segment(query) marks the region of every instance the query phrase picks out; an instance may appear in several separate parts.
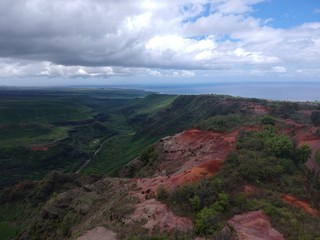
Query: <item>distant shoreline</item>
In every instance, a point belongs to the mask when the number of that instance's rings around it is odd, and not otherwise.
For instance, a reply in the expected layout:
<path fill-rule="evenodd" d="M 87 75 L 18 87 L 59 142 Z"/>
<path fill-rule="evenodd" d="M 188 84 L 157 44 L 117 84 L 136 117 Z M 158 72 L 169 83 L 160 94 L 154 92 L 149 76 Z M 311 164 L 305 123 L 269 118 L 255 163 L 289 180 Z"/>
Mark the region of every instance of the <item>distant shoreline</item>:
<path fill-rule="evenodd" d="M 302 101 L 320 101 L 320 82 L 219 82 L 215 83 L 189 84 L 154 84 L 112 85 L 79 85 L 57 86 L 0 86 L 0 90 L 10 89 L 31 90 L 37 90 L 54 89 L 58 90 L 77 89 L 115 89 L 140 90 L 149 91 L 162 94 L 190 94 L 194 95 L 207 94 L 230 95 L 235 97 L 254 98 L 270 100 L 295 101 L 301 102 Z"/>

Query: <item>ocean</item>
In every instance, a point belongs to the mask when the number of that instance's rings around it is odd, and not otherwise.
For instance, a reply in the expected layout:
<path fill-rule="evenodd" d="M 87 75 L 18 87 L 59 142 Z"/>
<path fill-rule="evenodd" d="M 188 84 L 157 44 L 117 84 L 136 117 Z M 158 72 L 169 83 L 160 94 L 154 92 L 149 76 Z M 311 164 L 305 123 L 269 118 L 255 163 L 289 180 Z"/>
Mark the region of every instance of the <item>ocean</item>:
<path fill-rule="evenodd" d="M 146 86 L 148 85 L 130 86 L 136 88 L 168 94 L 216 94 L 229 95 L 243 97 L 257 98 L 262 99 L 277 100 L 300 101 L 320 101 L 320 82 L 304 82 L 306 83 L 298 82 L 256 82 L 252 83 L 246 82 L 228 82 L 226 83 L 217 83 L 195 84 L 181 85 L 183 84 L 175 85 L 177 84 L 169 85 L 154 85 Z"/>

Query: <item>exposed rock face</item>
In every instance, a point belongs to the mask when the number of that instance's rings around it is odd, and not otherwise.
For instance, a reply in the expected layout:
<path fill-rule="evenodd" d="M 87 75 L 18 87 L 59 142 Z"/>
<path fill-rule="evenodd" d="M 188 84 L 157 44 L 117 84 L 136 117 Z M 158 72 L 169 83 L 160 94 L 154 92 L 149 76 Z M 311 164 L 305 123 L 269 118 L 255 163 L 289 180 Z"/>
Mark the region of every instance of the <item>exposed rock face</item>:
<path fill-rule="evenodd" d="M 181 173 L 194 167 L 199 166 L 209 161 L 223 161 L 229 152 L 234 149 L 237 133 L 236 131 L 228 134 L 211 131 L 203 131 L 196 129 L 191 129 L 173 136 L 164 138 L 160 141 L 161 155 L 161 161 L 158 167 L 161 170 L 165 170 L 167 174 Z"/>
<path fill-rule="evenodd" d="M 117 240 L 116 235 L 114 232 L 103 227 L 97 227 L 89 231 L 82 236 L 76 239 L 79 240 Z"/>
<path fill-rule="evenodd" d="M 156 229 L 160 231 L 160 232 L 169 231 L 169 232 L 173 230 L 178 231 L 185 231 L 193 229 L 193 223 L 189 218 L 176 216 L 168 207 L 168 206 L 154 199 L 150 199 L 136 205 L 135 212 L 131 216 L 130 220 L 127 221 L 127 225 L 132 222 L 142 221 L 146 221 L 146 224 L 144 224 L 144 228 L 148 229 L 151 232 Z"/>
<path fill-rule="evenodd" d="M 276 230 L 271 226 L 269 218 L 260 210 L 258 211 L 254 211 L 239 215 L 236 215 L 229 220 L 228 223 L 235 230 L 236 234 L 235 239 L 240 240 L 284 240 L 283 236 Z"/>
<path fill-rule="evenodd" d="M 168 190 L 173 189 L 179 186 L 197 181 L 213 174 L 219 170 L 222 162 L 230 151 L 235 148 L 235 143 L 238 132 L 227 133 L 229 134 L 210 131 L 203 131 L 196 129 L 191 129 L 178 134 L 164 138 L 156 146 L 161 156 L 156 162 L 158 171 L 150 178 L 143 178 L 135 179 L 137 188 L 131 194 L 138 197 L 141 201 L 135 207 L 135 212 L 131 215 L 131 219 L 135 222 L 144 220 L 148 222 L 143 226 L 151 232 L 155 229 L 162 231 L 160 232 L 173 230 L 184 231 L 189 230 L 193 228 L 193 223 L 189 218 L 176 216 L 170 211 L 166 205 L 161 203 L 154 199 L 156 195 L 157 189 L 161 186 Z"/>
<path fill-rule="evenodd" d="M 161 186 L 168 190 L 173 189 L 182 185 L 200 180 L 217 172 L 220 167 L 222 162 L 230 151 L 234 149 L 236 137 L 238 133 L 235 131 L 228 134 L 210 131 L 203 131 L 196 129 L 191 129 L 178 134 L 164 138 L 160 141 L 156 147 L 160 154 L 160 158 L 156 161 L 158 171 L 154 173 L 153 177 L 134 179 L 132 181 L 136 182 L 136 188 L 130 194 L 137 197 L 141 200 L 135 207 L 135 211 L 130 217 L 133 222 L 144 220 L 148 222 L 143 226 L 151 232 L 156 229 L 162 231 L 170 231 L 174 230 L 183 231 L 189 230 L 193 228 L 193 224 L 190 218 L 175 216 L 166 205 L 161 203 L 154 199 L 156 195 L 157 189 Z"/>

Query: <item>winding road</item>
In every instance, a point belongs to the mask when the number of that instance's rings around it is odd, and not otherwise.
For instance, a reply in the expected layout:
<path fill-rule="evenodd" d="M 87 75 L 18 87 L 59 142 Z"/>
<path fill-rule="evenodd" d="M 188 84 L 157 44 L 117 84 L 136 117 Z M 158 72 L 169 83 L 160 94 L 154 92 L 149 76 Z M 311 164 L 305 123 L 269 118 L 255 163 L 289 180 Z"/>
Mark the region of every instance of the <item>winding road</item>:
<path fill-rule="evenodd" d="M 99 147 L 94 153 L 92 157 L 84 162 L 78 169 L 75 173 L 79 173 L 93 160 L 100 151 L 101 150 L 103 145 L 107 140 L 106 140 L 102 141 L 102 142 Z"/>

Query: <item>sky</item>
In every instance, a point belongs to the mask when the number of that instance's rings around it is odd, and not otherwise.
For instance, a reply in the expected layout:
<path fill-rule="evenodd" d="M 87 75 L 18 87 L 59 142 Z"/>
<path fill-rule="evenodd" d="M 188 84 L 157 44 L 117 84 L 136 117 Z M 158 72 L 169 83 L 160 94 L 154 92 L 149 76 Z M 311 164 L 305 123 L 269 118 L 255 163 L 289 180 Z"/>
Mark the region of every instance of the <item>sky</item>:
<path fill-rule="evenodd" d="M 0 85 L 24 85 L 37 86 L 81 84 L 173 84 L 222 82 L 227 81 L 320 81 L 320 0 L 160 0 L 0 0 Z"/>

